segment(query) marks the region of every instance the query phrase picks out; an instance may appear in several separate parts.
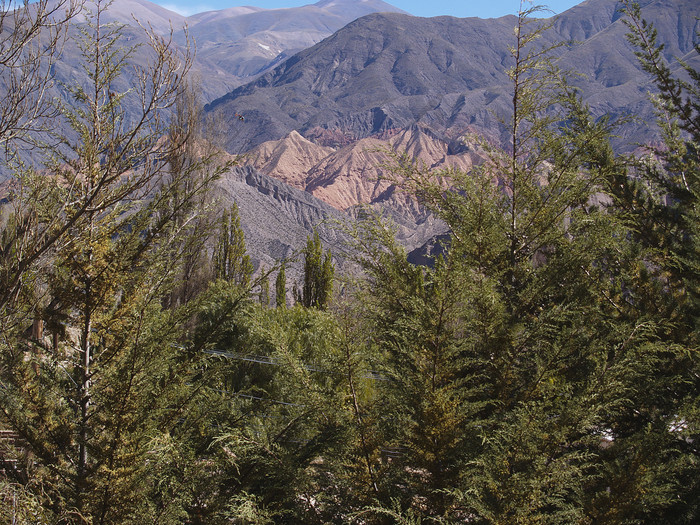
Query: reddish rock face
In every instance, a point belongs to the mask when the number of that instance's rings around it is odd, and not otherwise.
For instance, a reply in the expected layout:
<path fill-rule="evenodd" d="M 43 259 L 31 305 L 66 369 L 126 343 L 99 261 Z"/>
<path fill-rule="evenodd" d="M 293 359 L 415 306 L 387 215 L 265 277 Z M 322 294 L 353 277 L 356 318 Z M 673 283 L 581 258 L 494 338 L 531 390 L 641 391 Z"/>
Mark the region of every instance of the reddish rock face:
<path fill-rule="evenodd" d="M 304 138 L 297 131 L 292 131 L 288 136 L 280 140 L 265 142 L 245 155 L 243 160 L 244 164 L 252 166 L 259 171 L 272 176 L 298 189 L 306 190 L 306 181 L 310 170 L 335 152 L 334 148 L 320 146 Z"/>
<path fill-rule="evenodd" d="M 296 188 L 303 189 L 337 209 L 344 210 L 360 204 L 371 204 L 391 199 L 396 206 L 405 207 L 410 200 L 394 192 L 396 179 L 390 167 L 395 162 L 391 153 L 406 154 L 420 165 L 433 170 L 437 170 L 449 167 L 467 171 L 483 160 L 480 155 L 469 148 L 452 155 L 449 143 L 437 137 L 427 129 L 414 126 L 407 129 L 359 140 L 338 149 L 322 146 L 308 140 L 295 131 L 283 139 L 264 143 L 245 155 L 245 163 Z"/>

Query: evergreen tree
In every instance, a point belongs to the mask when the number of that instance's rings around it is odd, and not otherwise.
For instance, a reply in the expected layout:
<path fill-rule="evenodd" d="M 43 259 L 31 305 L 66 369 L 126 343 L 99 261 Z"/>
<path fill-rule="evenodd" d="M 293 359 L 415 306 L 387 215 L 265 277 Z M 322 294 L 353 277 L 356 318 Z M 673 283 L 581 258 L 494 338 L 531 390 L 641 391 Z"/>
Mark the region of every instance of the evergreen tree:
<path fill-rule="evenodd" d="M 621 379 L 628 385 L 628 402 L 610 414 L 609 424 L 612 440 L 602 456 L 607 463 L 600 480 L 598 496 L 591 503 L 598 519 L 691 523 L 697 520 L 700 488 L 693 473 L 697 469 L 698 455 L 696 448 L 687 446 L 698 433 L 698 372 L 697 289 L 698 277 L 697 204 L 699 172 L 697 162 L 699 85 L 698 73 L 681 61 L 688 80 L 673 77 L 653 25 L 643 20 L 639 6 L 626 1 L 626 23 L 630 30 L 629 39 L 637 48 L 637 55 L 643 68 L 650 74 L 659 92 L 652 97 L 659 115 L 658 124 L 665 145 L 659 148 L 649 148 L 648 155 L 630 163 L 628 172 L 611 173 L 606 185 L 612 201 L 607 210 L 626 227 L 627 235 L 621 238 L 617 248 L 620 271 L 614 277 L 618 288 L 611 294 L 616 306 L 616 324 L 635 326 L 631 344 L 621 346 L 633 349 Z"/>
<path fill-rule="evenodd" d="M 196 304 L 170 309 L 163 308 L 163 298 L 169 296 L 182 269 L 182 248 L 191 232 L 175 219 L 178 210 L 197 215 L 191 206 L 205 191 L 216 170 L 190 187 L 160 183 L 167 178 L 163 160 L 185 144 L 161 139 L 167 129 L 159 108 L 172 108 L 181 92 L 191 57 L 177 55 L 162 38 L 150 34 L 150 65 L 135 71 L 141 81 L 128 95 L 140 97 L 145 112 L 134 120 L 126 120 L 123 93 L 115 93 L 113 87 L 134 50 L 122 47 L 120 27 L 102 23 L 105 4 L 99 1 L 93 20 L 82 28 L 80 46 L 90 84 L 72 88 L 73 105 L 62 110 L 77 139 L 66 138 L 62 148 L 55 149 L 49 175 L 27 175 L 21 180 L 26 192 L 17 193 L 12 203 L 16 210 L 2 235 L 13 240 L 7 254 L 15 265 L 6 282 L 12 292 L 3 302 L 0 377 L 1 425 L 20 436 L 12 456 L 21 460 L 10 476 L 32 494 L 49 521 L 56 523 L 90 522 L 113 523 L 156 519 L 171 523 L 182 522 L 193 495 L 183 487 L 195 468 L 173 475 L 173 465 L 184 457 L 174 438 L 187 415 L 195 387 L 192 380 L 199 354 L 184 355 L 178 344 L 188 335 L 182 331 Z M 24 336 L 24 327 L 36 316 L 53 320 L 53 345 L 48 345 L 38 329 L 34 341 Z M 43 241 L 28 259 L 17 244 L 22 232 Z M 37 315 L 36 303 L 48 305 Z"/>
<path fill-rule="evenodd" d="M 617 256 L 618 239 L 625 238 L 626 228 L 594 203 L 608 175 L 621 169 L 616 161 L 604 155 L 610 125 L 605 119 L 595 123 L 551 60 L 553 48 L 537 46 L 546 28 L 533 18 L 536 8 L 520 12 L 512 54 L 512 114 L 504 121 L 511 141 L 503 151 L 477 140 L 488 161 L 467 175 L 451 169 L 432 175 L 401 158 L 396 177 L 449 225 L 451 237 L 446 259 L 436 261 L 435 269 L 413 270 L 393 247 L 364 261 L 371 278 L 367 301 L 376 330 L 374 337 L 393 380 L 384 386 L 395 426 L 387 424 L 386 435 L 403 449 L 388 480 L 407 491 L 392 493 L 401 505 L 437 518 L 508 523 L 524 521 L 580 522 L 590 519 L 587 492 L 599 489 L 592 481 L 611 465 L 598 461 L 603 430 L 610 427 L 610 415 L 627 402 L 638 373 L 657 363 L 655 353 L 646 351 L 646 332 L 627 319 L 618 319 L 609 269 L 628 262 Z"/>
<path fill-rule="evenodd" d="M 657 32 L 653 25 L 643 19 L 638 4 L 625 1 L 627 16 L 624 20 L 630 30 L 627 38 L 637 49 L 636 54 L 642 67 L 650 76 L 658 91 L 652 98 L 658 113 L 658 127 L 663 139 L 663 147 L 648 148 L 649 155 L 633 167 L 635 176 L 633 180 L 615 181 L 617 185 L 611 185 L 618 206 L 627 213 L 637 233 L 635 240 L 646 249 L 645 257 L 653 258 L 653 263 L 668 274 L 667 278 L 673 291 L 671 298 L 674 306 L 666 309 L 665 315 L 679 327 L 695 326 L 700 314 L 698 291 L 700 275 L 696 262 L 700 259 L 697 245 L 698 229 L 697 203 L 700 190 L 700 162 L 697 157 L 700 140 L 700 73 L 692 68 L 687 61 L 679 60 L 680 67 L 688 80 L 674 76 L 664 56 L 664 45 L 657 43 Z M 694 335 L 679 332 L 678 337 L 691 337 L 692 344 L 698 345 L 697 331 Z M 694 55 L 700 54 L 700 44 L 695 44 Z"/>
<path fill-rule="evenodd" d="M 395 244 L 390 231 L 370 225 L 361 225 L 358 232 L 365 247 L 376 247 L 365 253 L 362 261 L 369 278 L 369 288 L 359 299 L 366 309 L 365 315 L 368 321 L 365 331 L 372 335 L 363 344 L 369 344 L 368 353 L 375 353 L 383 358 L 379 369 L 385 380 L 377 381 L 378 401 L 375 409 L 379 414 L 377 429 L 383 437 L 376 448 L 384 450 L 382 462 L 365 458 L 368 474 L 372 467 L 376 473 L 378 493 L 388 502 L 393 499 L 407 507 L 418 505 L 430 516 L 450 516 L 454 509 L 453 498 L 446 492 L 458 484 L 465 449 L 476 436 L 477 421 L 468 419 L 475 409 L 468 404 L 476 386 L 465 380 L 467 362 L 462 351 L 458 313 L 464 300 L 464 282 L 442 262 L 437 263 L 435 272 L 410 265 L 403 250 Z"/>
<path fill-rule="evenodd" d="M 291 308 L 265 309 L 251 303 L 248 307 L 232 307 L 230 302 L 235 290 L 219 287 L 219 292 L 210 303 L 201 330 L 209 332 L 211 327 L 216 327 L 217 335 L 216 347 L 227 358 L 214 360 L 208 366 L 213 381 L 209 383 L 218 399 L 211 401 L 219 410 L 207 427 L 217 434 L 208 449 L 215 464 L 210 481 L 211 491 L 218 496 L 211 506 L 225 507 L 231 502 L 252 504 L 277 520 L 303 523 L 337 521 L 344 513 L 341 501 L 343 496 L 334 485 L 344 464 L 347 425 L 350 415 L 344 404 L 343 376 L 335 373 L 340 364 L 339 335 L 335 319 L 327 312 L 298 305 Z"/>

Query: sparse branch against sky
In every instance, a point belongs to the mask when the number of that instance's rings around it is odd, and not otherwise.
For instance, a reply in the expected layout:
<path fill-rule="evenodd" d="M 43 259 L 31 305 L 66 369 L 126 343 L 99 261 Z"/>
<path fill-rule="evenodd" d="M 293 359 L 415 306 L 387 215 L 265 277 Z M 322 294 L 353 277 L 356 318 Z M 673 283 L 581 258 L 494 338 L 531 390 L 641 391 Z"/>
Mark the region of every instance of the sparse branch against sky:
<path fill-rule="evenodd" d="M 484 18 L 500 17 L 509 14 L 516 14 L 520 5 L 519 0 L 493 0 L 487 1 L 477 0 L 384 0 L 388 3 L 413 15 L 425 17 L 448 15 L 459 17 L 469 17 L 474 16 Z M 249 5 L 269 9 L 301 6 L 315 3 L 313 0 L 166 0 L 152 0 L 158 4 L 187 16 L 200 12 L 223 9 L 243 5 Z M 535 4 L 546 4 L 555 13 L 559 13 L 581 2 L 583 0 L 551 0 L 547 2 L 535 2 Z"/>

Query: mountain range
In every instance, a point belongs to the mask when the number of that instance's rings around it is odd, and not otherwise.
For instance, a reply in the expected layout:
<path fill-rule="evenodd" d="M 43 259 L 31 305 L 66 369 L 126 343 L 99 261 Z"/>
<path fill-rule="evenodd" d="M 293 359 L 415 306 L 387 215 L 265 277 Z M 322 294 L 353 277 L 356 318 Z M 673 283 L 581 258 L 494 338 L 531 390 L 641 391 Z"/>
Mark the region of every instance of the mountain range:
<path fill-rule="evenodd" d="M 224 123 L 225 145 L 230 152 L 245 153 L 242 161 L 258 170 L 308 192 L 336 208 L 352 213 L 357 206 L 370 205 L 385 210 L 407 231 L 424 224 L 424 212 L 410 200 L 394 191 L 387 168 L 392 151 L 404 153 L 430 168 L 452 166 L 467 170 L 483 158 L 460 140 L 467 133 L 477 133 L 497 143 L 505 138 L 501 120 L 507 120 L 510 103 L 508 69 L 513 63 L 509 50 L 515 17 L 488 19 L 440 17 L 428 19 L 393 13 L 367 15 L 351 23 L 318 44 L 299 53 L 267 73 L 208 105 L 206 109 Z M 651 87 L 624 35 L 628 31 L 622 20 L 621 3 L 608 0 L 588 0 L 557 17 L 541 40 L 544 47 L 562 41 L 570 43 L 557 51 L 558 66 L 577 73 L 572 80 L 595 115 L 622 119 L 635 116 L 617 129 L 616 148 L 625 151 L 658 138 L 647 124 L 654 120 L 654 110 L 647 97 Z M 691 51 L 699 25 L 692 13 L 700 10 L 689 0 L 657 0 L 646 2 L 643 13 L 655 22 L 668 59 L 679 57 L 697 61 Z M 430 235 L 441 233 L 437 224 L 431 224 Z M 231 117 L 233 112 L 245 115 L 245 122 Z M 418 245 L 429 237 L 415 235 Z"/>
<path fill-rule="evenodd" d="M 222 128 L 220 140 L 229 154 L 241 155 L 238 167 L 219 181 L 223 202 L 237 201 L 252 255 L 257 263 L 268 265 L 295 252 L 315 226 L 354 218 L 366 205 L 394 219 L 400 240 L 411 250 L 434 245 L 433 238 L 444 233 L 444 226 L 393 185 L 389 165 L 394 154 L 406 154 L 429 168 L 452 167 L 467 170 L 484 160 L 477 147 L 462 140 L 465 135 L 475 133 L 495 144 L 502 143 L 510 104 L 508 69 L 514 64 L 510 52 L 516 19 L 513 15 L 495 19 L 441 17 L 415 18 L 380 0 L 324 0 L 302 7 L 270 10 L 253 7 L 237 7 L 185 17 L 145 0 L 114 0 L 105 19 L 125 24 L 125 37 L 131 44 L 144 41 L 136 21 L 182 45 L 194 43 L 198 52 L 193 68 L 206 110 Z M 614 146 L 622 152 L 658 138 L 647 124 L 655 118 L 647 93 L 652 88 L 627 41 L 621 3 L 614 0 L 587 0 L 555 18 L 540 22 L 552 24 L 539 41 L 544 46 L 565 42 L 555 54 L 557 65 L 576 74 L 570 78 L 595 116 L 636 117 L 620 126 Z M 698 34 L 700 8 L 695 0 L 643 0 L 643 16 L 654 21 L 667 59 L 684 58 L 700 70 L 693 48 Z M 71 38 L 54 70 L 56 96 L 61 96 L 60 85 L 86 81 L 85 72 L 80 69 L 78 48 Z M 323 243 L 340 248 L 342 235 L 321 226 Z M 130 79 L 128 71 L 117 90 L 128 91 Z M 131 60 L 146 60 L 140 53 Z"/>
<path fill-rule="evenodd" d="M 364 15 L 377 12 L 392 12 L 403 13 L 403 11 L 380 0 L 325 0 L 299 7 L 272 9 L 244 6 L 200 13 L 187 17 L 146 0 L 115 0 L 103 16 L 103 21 L 123 24 L 128 28 L 140 24 L 153 30 L 158 34 L 172 37 L 179 46 L 191 45 L 196 47 L 196 59 L 193 71 L 199 80 L 204 100 L 210 101 L 269 69 L 295 53 L 307 48 L 329 36 L 350 22 Z M 82 13 L 76 19 L 77 23 L 85 22 L 89 13 L 97 11 L 95 0 L 87 0 Z M 138 35 L 131 35 L 132 39 L 138 39 Z"/>
<path fill-rule="evenodd" d="M 239 83 L 248 78 L 264 72 L 297 52 L 307 48 L 329 36 L 350 22 L 362 16 L 377 12 L 403 12 L 380 0 L 353 1 L 345 0 L 322 0 L 316 3 L 300 7 L 281 9 L 264 9 L 253 7 L 237 7 L 194 15 L 186 19 L 189 37 L 196 42 L 199 60 L 215 65 L 217 69 L 234 76 Z M 181 30 L 176 36 L 180 43 L 184 42 L 185 33 Z"/>
<path fill-rule="evenodd" d="M 227 150 L 241 153 L 269 140 L 278 140 L 294 130 L 314 141 L 326 134 L 342 136 L 351 141 L 420 123 L 449 140 L 470 131 L 497 137 L 504 132 L 499 120 L 507 119 L 509 100 L 508 68 L 514 64 L 508 48 L 513 44 L 514 16 L 491 19 L 439 17 L 429 19 L 394 13 L 370 14 L 351 23 L 318 44 L 290 58 L 270 72 L 210 103 L 206 109 L 229 123 L 227 134 Z M 625 123 L 616 146 L 623 149 L 628 141 L 647 142 L 654 138 L 645 125 L 655 114 L 646 94 L 650 87 L 625 36 L 627 29 L 622 20 L 622 4 L 611 0 L 588 0 L 560 15 L 539 41 L 545 46 L 558 42 L 570 43 L 557 51 L 558 65 L 575 73 L 571 80 L 596 116 L 609 115 L 615 119 L 635 115 L 640 121 Z M 694 0 L 651 0 L 643 6 L 645 16 L 655 21 L 667 58 L 689 58 L 697 31 L 700 9 Z M 248 116 L 243 126 L 229 116 L 236 111 Z"/>

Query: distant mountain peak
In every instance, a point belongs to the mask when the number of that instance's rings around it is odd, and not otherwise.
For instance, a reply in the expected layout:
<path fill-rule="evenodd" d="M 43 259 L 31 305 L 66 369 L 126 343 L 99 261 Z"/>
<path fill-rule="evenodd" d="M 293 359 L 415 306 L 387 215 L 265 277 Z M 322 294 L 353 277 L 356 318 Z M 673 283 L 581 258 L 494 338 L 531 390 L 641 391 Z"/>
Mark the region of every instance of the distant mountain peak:
<path fill-rule="evenodd" d="M 312 5 L 321 8 L 335 7 L 342 6 L 350 6 L 360 4 L 370 5 L 373 7 L 386 6 L 389 11 L 396 11 L 403 12 L 403 11 L 386 2 L 379 0 L 321 0 Z"/>

